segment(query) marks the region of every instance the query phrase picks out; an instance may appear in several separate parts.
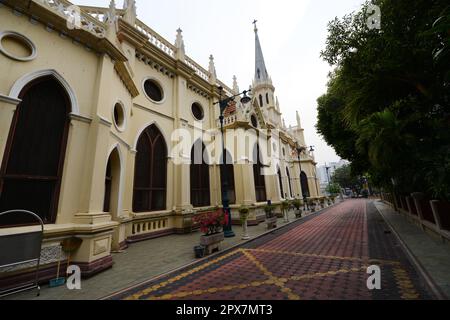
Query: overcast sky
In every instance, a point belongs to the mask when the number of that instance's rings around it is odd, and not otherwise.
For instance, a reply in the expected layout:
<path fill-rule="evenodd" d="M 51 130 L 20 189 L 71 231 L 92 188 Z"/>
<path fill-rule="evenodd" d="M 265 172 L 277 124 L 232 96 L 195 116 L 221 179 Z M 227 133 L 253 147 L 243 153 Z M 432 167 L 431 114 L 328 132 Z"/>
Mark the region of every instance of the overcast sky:
<path fill-rule="evenodd" d="M 326 144 L 317 133 L 315 127 L 317 120 L 316 101 L 318 97 L 326 92 L 327 75 L 331 69 L 320 57 L 320 51 L 324 49 L 327 33 L 327 23 L 336 16 L 340 17 L 358 9 L 365 0 L 229 0 L 225 1 L 209 0 L 137 0 L 137 17 L 172 43 L 175 41 L 176 29 L 182 28 L 187 54 L 207 69 L 210 54 L 214 54 L 218 78 L 232 87 L 232 76 L 236 75 L 241 89 L 248 88 L 254 76 L 254 35 L 252 21 L 257 18 L 260 39 L 268 71 L 274 83 L 287 126 L 295 124 L 295 111 L 299 110 L 307 143 L 316 147 L 316 161 L 321 165 L 325 163 L 339 160 L 333 149 Z M 73 0 L 75 4 L 108 7 L 109 0 Z M 117 0 L 116 5 L 121 8 L 124 0 Z"/>

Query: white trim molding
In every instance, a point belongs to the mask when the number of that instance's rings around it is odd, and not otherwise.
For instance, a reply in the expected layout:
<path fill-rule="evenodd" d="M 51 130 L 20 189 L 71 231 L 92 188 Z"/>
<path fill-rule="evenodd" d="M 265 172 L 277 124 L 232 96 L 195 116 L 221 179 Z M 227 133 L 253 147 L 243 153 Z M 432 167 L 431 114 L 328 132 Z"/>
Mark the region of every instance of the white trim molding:
<path fill-rule="evenodd" d="M 0 52 L 9 58 L 17 61 L 26 62 L 36 59 L 37 55 L 37 49 L 35 45 L 29 38 L 24 35 L 14 31 L 3 31 L 1 32 L 0 33 Z M 3 39 L 8 37 L 17 40 L 23 45 L 27 46 L 31 53 L 29 56 L 25 57 L 20 57 L 13 54 L 9 52 L 3 47 L 2 42 Z"/>
<path fill-rule="evenodd" d="M 20 99 L 15 98 L 1 94 L 0 95 L 0 102 L 3 102 L 17 106 L 17 105 L 21 103 L 22 100 Z"/>
<path fill-rule="evenodd" d="M 16 81 L 12 87 L 9 95 L 11 98 L 18 99 L 21 92 L 26 85 L 32 81 L 39 78 L 46 76 L 52 76 L 63 86 L 67 93 L 71 103 L 71 113 L 75 115 L 80 115 L 79 105 L 74 91 L 67 81 L 65 80 L 63 76 L 53 69 L 47 69 L 45 70 L 40 70 L 29 73 L 23 76 Z"/>

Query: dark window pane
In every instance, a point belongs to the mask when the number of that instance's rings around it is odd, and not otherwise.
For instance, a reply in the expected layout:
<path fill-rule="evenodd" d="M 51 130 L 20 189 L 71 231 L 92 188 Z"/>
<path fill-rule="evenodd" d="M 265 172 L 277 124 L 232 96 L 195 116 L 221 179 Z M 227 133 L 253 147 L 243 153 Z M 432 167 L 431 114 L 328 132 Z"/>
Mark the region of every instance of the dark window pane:
<path fill-rule="evenodd" d="M 144 89 L 148 97 L 154 101 L 159 102 L 163 100 L 163 94 L 162 90 L 158 84 L 155 81 L 151 80 L 146 80 L 144 84 Z"/>
<path fill-rule="evenodd" d="M 34 212 L 43 218 L 45 223 L 55 223 L 58 205 L 59 191 L 63 168 L 68 129 L 68 115 L 70 111 L 70 104 L 67 96 L 63 88 L 52 76 L 37 79 L 24 88 L 20 96 L 22 100 L 15 113 L 3 161 L 3 170 L 0 176 L 0 211 L 26 209 Z M 16 223 L 22 224 L 28 222 L 17 219 Z"/>
<path fill-rule="evenodd" d="M 147 212 L 165 210 L 166 206 L 167 172 L 167 148 L 164 139 L 162 135 L 156 126 L 152 125 L 144 131 L 139 139 L 136 158 L 135 171 L 135 181 L 133 203 L 133 212 Z"/>
<path fill-rule="evenodd" d="M 209 165 L 205 163 L 202 156 L 202 164 L 195 164 L 196 156 L 196 150 L 200 150 L 205 151 L 205 147 L 203 144 L 199 145 L 202 142 L 197 142 L 192 149 L 191 154 L 191 163 L 190 170 L 191 176 L 190 180 L 191 190 L 191 202 L 194 207 L 204 207 L 210 205 L 210 187 L 209 183 L 210 179 L 209 174 Z"/>

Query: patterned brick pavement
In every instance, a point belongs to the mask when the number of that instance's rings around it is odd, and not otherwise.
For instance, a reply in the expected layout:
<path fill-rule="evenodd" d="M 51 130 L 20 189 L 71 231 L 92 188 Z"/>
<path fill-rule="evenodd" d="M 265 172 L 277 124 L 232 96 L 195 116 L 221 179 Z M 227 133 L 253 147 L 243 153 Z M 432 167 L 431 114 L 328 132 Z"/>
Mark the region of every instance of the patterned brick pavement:
<path fill-rule="evenodd" d="M 431 299 L 432 297 L 420 277 L 410 263 L 395 237 L 388 231 L 388 227 L 372 203 L 364 200 L 349 200 L 320 214 L 312 216 L 269 234 L 238 248 L 163 277 L 123 291 L 114 295 L 109 299 L 140 300 L 362 300 L 379 299 L 398 300 Z M 366 284 L 368 279 L 367 268 L 372 265 L 379 265 L 382 271 L 382 290 L 369 291 Z"/>

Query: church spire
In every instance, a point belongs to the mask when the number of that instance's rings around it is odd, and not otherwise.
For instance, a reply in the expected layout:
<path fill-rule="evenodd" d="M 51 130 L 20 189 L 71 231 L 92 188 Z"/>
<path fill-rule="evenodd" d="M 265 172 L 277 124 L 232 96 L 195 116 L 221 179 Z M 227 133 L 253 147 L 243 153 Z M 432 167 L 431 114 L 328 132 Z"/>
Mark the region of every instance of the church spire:
<path fill-rule="evenodd" d="M 258 20 L 256 20 L 252 23 L 254 24 L 255 40 L 255 82 L 265 82 L 269 80 L 269 76 L 267 71 L 263 54 L 258 34 L 258 29 L 256 24 Z"/>

